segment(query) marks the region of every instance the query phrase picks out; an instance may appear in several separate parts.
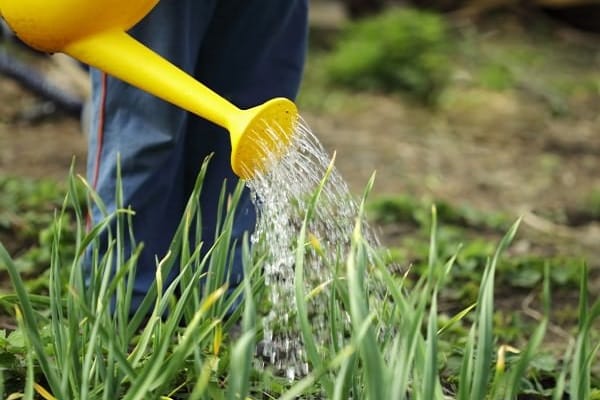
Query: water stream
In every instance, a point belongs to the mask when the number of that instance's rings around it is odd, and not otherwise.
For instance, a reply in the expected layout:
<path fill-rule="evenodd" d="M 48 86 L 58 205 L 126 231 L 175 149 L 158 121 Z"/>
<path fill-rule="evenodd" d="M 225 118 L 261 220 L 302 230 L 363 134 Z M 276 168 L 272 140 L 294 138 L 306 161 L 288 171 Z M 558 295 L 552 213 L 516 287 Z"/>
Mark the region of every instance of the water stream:
<path fill-rule="evenodd" d="M 263 319 L 263 340 L 259 349 L 259 360 L 292 380 L 308 373 L 309 369 L 299 327 L 296 322 L 295 305 L 294 267 L 298 234 L 300 230 L 312 197 L 327 172 L 331 159 L 319 141 L 304 122 L 299 121 L 290 147 L 281 160 L 271 162 L 274 167 L 268 168 L 268 173 L 258 173 L 255 178 L 247 183 L 253 194 L 253 201 L 260 211 L 257 228 L 252 238 L 254 246 L 260 246 L 265 255 L 264 276 L 270 303 L 268 312 Z M 304 262 L 304 288 L 305 294 L 333 278 L 335 266 L 344 263 L 343 257 L 347 252 L 358 213 L 358 205 L 341 175 L 334 167 L 329 173 L 313 215 L 307 225 L 308 237 L 314 246 L 307 246 Z M 329 286 L 325 285 L 325 289 L 311 299 L 307 305 L 313 332 L 319 344 L 325 344 L 329 339 L 326 314 L 329 307 L 330 295 Z M 378 240 L 363 220 L 363 236 L 375 245 Z"/>

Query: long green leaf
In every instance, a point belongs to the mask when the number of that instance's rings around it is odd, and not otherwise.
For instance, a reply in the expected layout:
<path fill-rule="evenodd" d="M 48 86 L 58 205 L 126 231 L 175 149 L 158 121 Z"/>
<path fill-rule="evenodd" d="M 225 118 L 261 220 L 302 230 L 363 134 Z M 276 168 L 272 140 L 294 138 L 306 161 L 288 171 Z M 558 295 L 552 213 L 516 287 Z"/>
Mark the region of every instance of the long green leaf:
<path fill-rule="evenodd" d="M 575 350 L 571 367 L 570 396 L 575 399 L 585 399 L 589 398 L 590 388 L 590 384 L 589 371 L 586 366 L 585 359 L 589 351 L 590 346 L 588 333 L 589 325 L 589 318 L 588 309 L 589 305 L 588 294 L 588 276 L 587 265 L 584 264 L 581 270 L 580 283 L 579 311 L 578 332 L 576 340 Z"/>
<path fill-rule="evenodd" d="M 493 351 L 493 334 L 492 329 L 494 306 L 493 307 L 494 293 L 494 279 L 496 267 L 501 254 L 506 250 L 514 238 L 521 220 L 519 218 L 512 226 L 500 242 L 492 260 L 488 263 L 482 279 L 481 290 L 478 299 L 477 325 L 478 323 L 477 343 L 475 355 L 472 385 L 472 389 L 470 395 L 471 400 L 479 400 L 484 399 L 490 375 L 490 368 Z"/>
<path fill-rule="evenodd" d="M 252 353 L 255 345 L 256 313 L 256 308 L 253 296 L 248 267 L 251 260 L 247 234 L 246 234 L 243 241 L 243 258 L 244 279 L 242 283 L 244 288 L 244 305 L 243 334 L 234 346 L 231 356 L 230 377 L 230 383 L 227 394 L 229 400 L 245 399 L 249 390 L 249 382 L 252 359 Z"/>
<path fill-rule="evenodd" d="M 437 364 L 438 359 L 437 332 L 437 290 L 433 294 L 432 302 L 429 313 L 429 318 L 427 332 L 427 341 L 425 365 L 423 374 L 424 376 L 422 391 L 422 399 L 433 399 L 439 384 Z"/>
<path fill-rule="evenodd" d="M 518 362 L 512 369 L 507 386 L 507 390 L 505 398 L 507 400 L 517 398 L 521 385 L 521 381 L 532 358 L 544 339 L 549 321 L 550 303 L 550 274 L 547 264 L 544 273 L 544 278 L 542 304 L 544 304 L 544 317 L 529 340 L 527 346 L 520 354 Z"/>
<path fill-rule="evenodd" d="M 469 334 L 467 338 L 459 375 L 457 400 L 468 400 L 473 381 L 473 357 L 475 346 L 476 325 L 474 324 L 469 331 Z"/>
<path fill-rule="evenodd" d="M 360 231 L 360 222 L 356 223 L 350 252 L 347 262 L 347 273 L 350 301 L 350 311 L 352 322 L 356 332 L 356 327 L 361 326 L 368 316 L 368 305 L 366 301 L 366 294 L 363 284 L 365 278 L 367 259 L 364 253 L 364 248 Z M 360 358 L 364 364 L 364 368 L 368 397 L 372 400 L 387 398 L 386 391 L 390 388 L 385 384 L 387 375 L 377 341 L 375 333 L 370 326 L 365 336 L 359 347 Z"/>
<path fill-rule="evenodd" d="M 62 393 L 61 388 L 61 383 L 57 375 L 57 371 L 52 364 L 46 352 L 39 332 L 34 310 L 31 304 L 27 291 L 14 263 L 3 245 L 0 242 L 0 260 L 6 267 L 12 283 L 21 304 L 21 308 L 23 316 L 24 331 L 27 335 L 32 347 L 35 352 L 43 372 L 49 384 L 52 391 L 57 397 L 67 399 L 66 394 Z"/>

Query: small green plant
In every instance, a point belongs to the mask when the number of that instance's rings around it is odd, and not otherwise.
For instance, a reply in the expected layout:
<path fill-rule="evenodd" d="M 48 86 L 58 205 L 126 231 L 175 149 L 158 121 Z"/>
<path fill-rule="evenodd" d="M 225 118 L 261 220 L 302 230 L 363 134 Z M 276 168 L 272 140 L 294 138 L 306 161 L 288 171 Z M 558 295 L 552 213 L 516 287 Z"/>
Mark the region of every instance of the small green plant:
<path fill-rule="evenodd" d="M 447 28 L 442 18 L 434 13 L 409 9 L 394 9 L 377 16 L 352 23 L 342 32 L 339 42 L 326 63 L 328 81 L 356 90 L 371 90 L 387 92 L 402 92 L 425 104 L 434 104 L 449 79 L 448 52 L 450 41 L 447 35 Z"/>
<path fill-rule="evenodd" d="M 370 202 L 368 208 L 368 215 L 378 223 L 405 223 L 422 227 L 428 225 L 430 216 L 428 208 L 432 201 L 419 199 L 409 195 L 396 195 L 380 197 Z M 465 227 L 479 230 L 504 231 L 510 226 L 510 220 L 507 215 L 499 212 L 482 212 L 471 207 L 454 205 L 446 201 L 440 200 L 435 200 L 438 218 L 441 224 Z"/>
<path fill-rule="evenodd" d="M 587 197 L 585 206 L 588 210 L 589 214 L 592 219 L 596 219 L 600 220 L 600 188 L 596 188 L 591 191 Z"/>
<path fill-rule="evenodd" d="M 515 80 L 511 71 L 505 65 L 491 63 L 481 68 L 479 80 L 483 87 L 499 91 L 511 88 L 515 86 Z"/>
<path fill-rule="evenodd" d="M 0 238 L 15 257 L 17 266 L 22 273 L 32 276 L 36 276 L 49 268 L 53 232 L 59 230 L 64 239 L 62 243 L 71 250 L 60 253 L 66 258 L 73 257 L 74 234 L 74 224 L 69 213 L 59 220 L 55 218 L 54 211 L 60 208 L 66 193 L 65 186 L 48 179 L 33 179 L 18 177 L 0 177 L 0 232 Z M 31 282 L 30 287 L 36 286 L 41 289 L 46 287 L 44 278 L 35 283 Z M 77 190 L 82 191 L 81 187 L 77 186 Z"/>

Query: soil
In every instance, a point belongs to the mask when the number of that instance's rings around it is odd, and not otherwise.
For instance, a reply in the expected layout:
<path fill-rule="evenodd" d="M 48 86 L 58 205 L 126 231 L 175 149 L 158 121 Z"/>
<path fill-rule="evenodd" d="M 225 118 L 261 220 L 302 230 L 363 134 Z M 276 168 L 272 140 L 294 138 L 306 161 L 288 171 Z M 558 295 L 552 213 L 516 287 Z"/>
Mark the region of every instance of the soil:
<path fill-rule="evenodd" d="M 562 212 L 575 216 L 593 190 L 600 187 L 600 153 L 599 116 L 555 118 L 543 106 L 522 103 L 516 94 L 497 94 L 484 92 L 485 101 L 477 105 L 456 106 L 438 113 L 421 109 L 390 97 L 368 96 L 361 100 L 361 106 L 334 115 L 310 114 L 305 117 L 327 148 L 336 152 L 336 164 L 355 191 L 359 191 L 376 170 L 375 195 L 406 193 L 419 197 L 446 200 L 453 204 L 462 204 L 484 211 L 501 211 L 524 217 L 525 224 L 542 232 L 577 239 L 586 247 L 595 248 L 599 238 L 600 226 L 592 217 L 558 223 L 541 216 Z"/>
<path fill-rule="evenodd" d="M 57 113 L 45 117 L 40 120 L 36 118 L 32 120 L 30 116 L 37 113 L 39 109 L 44 107 L 44 101 L 21 88 L 16 82 L 0 75 L 0 175 L 6 175 L 39 178 L 51 178 L 63 181 L 67 178 L 70 166 L 75 156 L 77 172 L 85 172 L 86 148 L 86 140 L 82 133 L 80 121 Z"/>

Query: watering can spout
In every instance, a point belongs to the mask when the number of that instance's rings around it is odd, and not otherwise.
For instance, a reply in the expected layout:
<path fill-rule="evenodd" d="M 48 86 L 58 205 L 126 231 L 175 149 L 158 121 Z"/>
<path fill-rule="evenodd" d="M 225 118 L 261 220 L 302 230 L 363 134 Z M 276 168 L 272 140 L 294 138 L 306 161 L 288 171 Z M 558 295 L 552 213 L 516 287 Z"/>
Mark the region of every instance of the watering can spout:
<path fill-rule="evenodd" d="M 233 171 L 243 179 L 248 179 L 270 167 L 270 160 L 281 156 L 290 142 L 298 116 L 297 108 L 292 101 L 284 98 L 272 99 L 261 105 L 245 110 L 241 110 L 127 34 L 127 30 L 140 20 L 157 4 L 158 0 L 66 0 L 54 1 L 51 8 L 45 0 L 0 0 L 0 13 L 21 40 L 39 50 L 49 52 L 62 52 L 225 128 L 229 131 L 232 145 L 231 163 Z"/>

